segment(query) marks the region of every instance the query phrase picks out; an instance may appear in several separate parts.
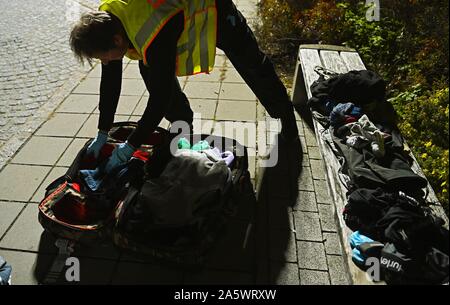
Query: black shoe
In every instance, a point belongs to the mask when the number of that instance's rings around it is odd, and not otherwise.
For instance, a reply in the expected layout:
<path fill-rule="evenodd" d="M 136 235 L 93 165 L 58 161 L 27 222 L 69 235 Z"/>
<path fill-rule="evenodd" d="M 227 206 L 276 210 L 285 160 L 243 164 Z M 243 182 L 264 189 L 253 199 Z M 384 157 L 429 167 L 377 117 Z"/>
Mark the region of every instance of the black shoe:
<path fill-rule="evenodd" d="M 291 143 L 299 139 L 299 133 L 294 114 L 290 113 L 287 117 L 283 118 L 281 118 L 281 121 L 282 127 L 280 135 L 283 140 L 287 143 Z"/>

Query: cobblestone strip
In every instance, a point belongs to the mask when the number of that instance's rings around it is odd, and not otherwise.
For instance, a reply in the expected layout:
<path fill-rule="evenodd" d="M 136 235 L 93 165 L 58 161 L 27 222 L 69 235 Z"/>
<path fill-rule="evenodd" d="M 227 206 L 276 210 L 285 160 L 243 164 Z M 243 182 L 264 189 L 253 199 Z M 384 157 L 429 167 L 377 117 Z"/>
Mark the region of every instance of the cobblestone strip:
<path fill-rule="evenodd" d="M 97 0 L 84 0 L 76 1 L 72 0 L 58 1 L 34 0 L 14 1 L 0 0 L 0 25 L 2 32 L 0 39 L 0 171 L 10 159 L 36 129 L 43 123 L 59 104 L 82 79 L 90 69 L 89 65 L 82 68 L 73 56 L 68 43 L 70 26 L 78 17 L 80 13 L 96 7 Z"/>

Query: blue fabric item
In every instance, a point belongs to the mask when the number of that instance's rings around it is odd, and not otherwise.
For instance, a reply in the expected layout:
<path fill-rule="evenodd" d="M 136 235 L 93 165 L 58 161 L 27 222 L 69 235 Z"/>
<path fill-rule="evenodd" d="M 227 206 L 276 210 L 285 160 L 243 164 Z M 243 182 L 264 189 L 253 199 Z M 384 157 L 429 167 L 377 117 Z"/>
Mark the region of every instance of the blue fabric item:
<path fill-rule="evenodd" d="M 358 265 L 364 265 L 366 259 L 357 248 L 354 248 L 352 251 L 352 260 Z"/>
<path fill-rule="evenodd" d="M 92 192 L 93 191 L 97 191 L 100 187 L 102 183 L 104 176 L 105 178 L 104 165 L 103 167 L 99 167 L 93 170 L 80 170 L 80 173 L 82 177 L 83 177 L 86 184 Z"/>
<path fill-rule="evenodd" d="M 350 245 L 352 249 L 357 247 L 357 246 L 367 242 L 373 242 L 375 241 L 366 236 L 361 234 L 359 231 L 356 231 L 352 233 L 350 237 Z"/>
<path fill-rule="evenodd" d="M 179 149 L 190 149 L 191 147 L 189 140 L 188 141 L 185 137 L 179 139 L 177 145 Z"/>
<path fill-rule="evenodd" d="M 5 261 L 3 257 L 0 256 L 0 285 L 10 285 L 11 283 L 11 279 L 12 267 Z"/>
<path fill-rule="evenodd" d="M 332 126 L 338 126 L 343 122 L 345 121 L 345 114 L 349 113 L 354 105 L 351 103 L 340 103 L 334 107 L 330 114 L 330 122 Z"/>
<path fill-rule="evenodd" d="M 121 181 L 127 179 L 128 169 L 127 164 L 122 164 L 114 168 L 111 173 L 107 174 L 105 169 L 106 165 L 106 162 L 101 165 L 93 170 L 80 170 L 80 173 L 89 189 L 94 192 L 98 191 L 105 186 L 105 182 L 108 184 L 107 178 L 110 176 L 114 176 L 114 184 L 120 185 Z"/>
<path fill-rule="evenodd" d="M 350 115 L 356 117 L 358 120 L 363 114 L 362 109 L 359 107 L 354 105 L 350 113 Z"/>
<path fill-rule="evenodd" d="M 108 137 L 108 135 L 106 132 L 102 131 L 98 131 L 98 133 L 96 137 L 87 148 L 86 155 L 90 155 L 93 154 L 96 160 L 98 158 L 100 151 L 103 146 L 107 141 Z"/>
<path fill-rule="evenodd" d="M 373 242 L 373 240 L 366 236 L 361 234 L 359 231 L 356 231 L 351 234 L 350 239 L 350 245 L 352 249 L 352 261 L 357 265 L 364 268 L 367 257 L 362 254 L 358 248 L 358 246 L 364 243 L 371 242 Z"/>
<path fill-rule="evenodd" d="M 106 165 L 105 169 L 106 173 L 110 173 L 114 168 L 127 162 L 132 156 L 135 150 L 128 142 L 126 142 L 118 145 L 113 151 Z"/>
<path fill-rule="evenodd" d="M 211 149 L 211 148 L 208 142 L 203 140 L 202 140 L 198 142 L 191 147 L 191 150 L 196 151 L 200 151 L 204 150 Z"/>

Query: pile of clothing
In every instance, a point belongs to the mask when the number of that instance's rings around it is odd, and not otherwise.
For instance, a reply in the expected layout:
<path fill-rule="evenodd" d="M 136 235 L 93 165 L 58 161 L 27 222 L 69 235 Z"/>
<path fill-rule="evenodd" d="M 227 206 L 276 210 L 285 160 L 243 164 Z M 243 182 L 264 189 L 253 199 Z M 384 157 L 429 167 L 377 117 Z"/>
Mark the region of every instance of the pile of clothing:
<path fill-rule="evenodd" d="M 448 282 L 449 264 L 448 251 L 449 244 L 448 229 L 444 228 L 445 221 L 433 214 L 426 199 L 427 195 L 423 190 L 427 188 L 427 180 L 413 172 L 411 168 L 412 161 L 397 126 L 396 114 L 391 104 L 385 100 L 385 83 L 375 72 L 364 70 L 332 75 L 327 80 L 323 74 L 311 87 L 312 98 L 308 102 L 314 116 L 325 128 L 325 138 L 341 164 L 340 173 L 346 178 L 344 184 L 348 188 L 347 196 L 348 202 L 343 212 L 345 223 L 353 232 L 349 242 L 353 250 L 353 260 L 357 266 L 365 271 L 369 265 L 365 263 L 369 257 L 376 257 L 381 263 L 382 279 L 389 283 L 403 284 L 408 283 L 442 284 Z"/>
<path fill-rule="evenodd" d="M 207 141 L 200 141 L 191 146 L 187 138 L 181 138 L 178 142 L 178 149 L 171 156 L 159 175 L 146 179 L 135 203 L 130 209 L 127 216 L 128 220 L 125 225 L 127 232 L 136 232 L 140 234 L 157 229 L 172 228 L 178 228 L 193 224 L 204 219 L 213 210 L 222 204 L 231 185 L 232 176 L 230 168 L 233 164 L 234 154 L 229 151 L 221 152 L 217 147 L 211 147 Z"/>

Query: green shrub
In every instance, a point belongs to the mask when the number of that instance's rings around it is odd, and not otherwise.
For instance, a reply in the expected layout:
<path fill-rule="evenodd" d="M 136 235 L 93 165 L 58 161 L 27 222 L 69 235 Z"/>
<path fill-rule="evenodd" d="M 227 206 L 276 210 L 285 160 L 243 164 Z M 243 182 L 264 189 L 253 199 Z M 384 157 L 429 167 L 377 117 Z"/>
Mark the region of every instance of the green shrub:
<path fill-rule="evenodd" d="M 410 91 L 404 92 L 389 100 L 395 105 L 400 118 L 399 128 L 406 139 L 423 171 L 436 192 L 439 200 L 441 201 L 448 215 L 448 199 L 449 175 L 448 171 L 449 145 L 449 88 L 437 90 L 433 92 L 422 92 L 422 88 L 417 85 L 412 87 Z"/>

